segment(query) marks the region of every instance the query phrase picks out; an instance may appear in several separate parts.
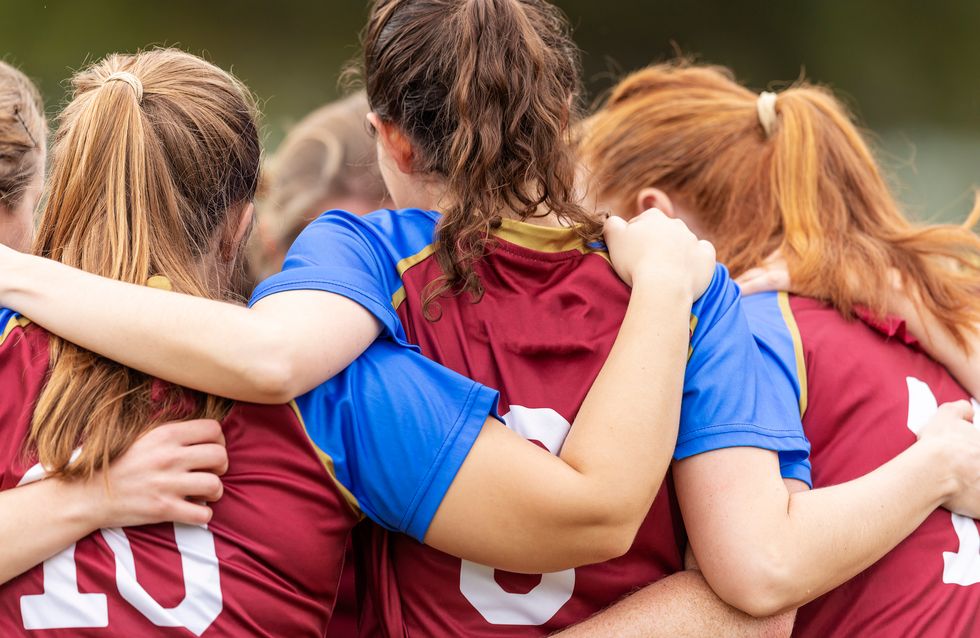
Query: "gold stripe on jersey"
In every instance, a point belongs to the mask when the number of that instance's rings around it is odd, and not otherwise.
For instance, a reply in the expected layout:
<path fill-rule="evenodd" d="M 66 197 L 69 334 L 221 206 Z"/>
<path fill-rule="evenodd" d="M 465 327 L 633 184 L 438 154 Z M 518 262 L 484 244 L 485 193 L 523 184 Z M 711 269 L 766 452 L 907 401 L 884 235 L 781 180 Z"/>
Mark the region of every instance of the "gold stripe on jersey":
<path fill-rule="evenodd" d="M 561 227 L 545 226 L 509 219 L 502 219 L 500 227 L 494 231 L 494 235 L 510 243 L 541 252 L 558 253 L 558 252 L 577 251 L 583 254 L 597 254 L 609 262 L 607 250 L 592 248 L 586 244 L 582 238 L 573 227 Z"/>
<path fill-rule="evenodd" d="M 688 360 L 689 362 L 693 354 L 693 339 L 694 333 L 698 324 L 698 317 L 692 314 L 690 315 L 689 334 L 689 345 Z"/>
<path fill-rule="evenodd" d="M 337 479 L 334 464 L 332 457 L 321 449 L 309 436 L 306 427 L 305 421 L 298 406 L 295 401 L 290 401 L 289 406 L 294 412 L 307 436 L 308 440 L 320 459 L 329 476 L 337 487 L 347 504 L 358 517 L 359 521 L 364 518 L 364 514 L 361 510 L 357 500 L 353 493 Z"/>
<path fill-rule="evenodd" d="M 779 306 L 784 320 L 789 330 L 793 340 L 800 394 L 799 400 L 801 417 L 806 413 L 808 398 L 807 375 L 801 335 L 790 305 L 788 295 L 785 291 L 777 293 Z"/>
<path fill-rule="evenodd" d="M 399 261 L 396 267 L 399 277 L 402 278 L 405 272 L 412 267 L 423 261 L 435 252 L 435 244 L 430 244 L 417 253 Z M 404 286 L 400 286 L 392 296 L 392 306 L 397 310 L 400 305 L 406 298 L 406 294 Z"/>
<path fill-rule="evenodd" d="M 590 248 L 572 227 L 549 227 L 508 219 L 502 219 L 500 227 L 494 231 L 493 235 L 513 244 L 542 252 L 553 253 L 577 251 L 583 254 L 596 254 L 611 263 L 607 250 Z M 436 245 L 430 244 L 417 253 L 399 261 L 396 267 L 399 277 L 403 278 L 405 271 L 423 261 L 434 253 Z M 403 285 L 392 296 L 392 304 L 396 311 L 407 295 Z"/>
<path fill-rule="evenodd" d="M 0 346 L 4 343 L 7 337 L 18 327 L 23 328 L 27 327 L 32 322 L 25 317 L 18 315 L 14 315 L 8 320 L 7 324 L 0 329 Z"/>

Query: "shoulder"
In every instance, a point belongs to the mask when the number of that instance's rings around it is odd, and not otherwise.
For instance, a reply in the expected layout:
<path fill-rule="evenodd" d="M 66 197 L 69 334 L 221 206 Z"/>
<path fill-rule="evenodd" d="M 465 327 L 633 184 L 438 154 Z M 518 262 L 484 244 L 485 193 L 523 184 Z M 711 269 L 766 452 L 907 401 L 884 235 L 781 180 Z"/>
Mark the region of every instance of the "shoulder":
<path fill-rule="evenodd" d="M 0 308 L 0 349 L 8 350 L 17 348 L 28 347 L 36 348 L 37 339 L 26 340 L 18 337 L 24 336 L 29 333 L 43 339 L 44 344 L 47 344 L 46 333 L 41 327 L 35 325 L 27 318 L 12 310 L 5 308 Z"/>
<path fill-rule="evenodd" d="M 711 326 L 734 311 L 737 315 L 741 295 L 738 288 L 732 280 L 726 267 L 721 264 L 716 264 L 713 277 L 707 288 L 692 306 L 692 336 L 695 340 Z"/>
<path fill-rule="evenodd" d="M 440 216 L 437 212 L 417 209 L 382 209 L 363 216 L 358 216 L 346 211 L 336 210 L 327 211 L 311 223 L 301 236 L 310 234 L 320 236 L 326 233 L 346 235 L 359 238 L 371 246 L 382 250 L 398 261 L 416 254 L 432 243 Z"/>
<path fill-rule="evenodd" d="M 805 349 L 797 318 L 797 297 L 783 292 L 766 292 L 745 297 L 743 304 L 750 328 L 756 341 L 766 358 L 776 364 L 783 372 L 785 377 L 791 380 L 799 401 L 801 414 L 807 410 L 807 373 Z"/>

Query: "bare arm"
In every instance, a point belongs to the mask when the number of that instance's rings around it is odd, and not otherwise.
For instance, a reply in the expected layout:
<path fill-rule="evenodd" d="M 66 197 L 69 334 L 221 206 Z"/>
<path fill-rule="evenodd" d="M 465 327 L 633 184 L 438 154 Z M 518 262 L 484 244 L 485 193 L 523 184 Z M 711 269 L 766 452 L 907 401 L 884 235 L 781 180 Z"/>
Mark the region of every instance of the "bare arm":
<path fill-rule="evenodd" d="M 789 612 L 770 618 L 754 618 L 727 605 L 716 596 L 698 570 L 687 570 L 657 581 L 580 624 L 555 634 L 563 638 L 687 638 L 723 636 L 735 638 L 778 638 L 790 636 L 796 612 Z"/>
<path fill-rule="evenodd" d="M 837 586 L 867 568 L 905 538 L 936 508 L 945 505 L 965 511 L 977 505 L 970 482 L 975 479 L 979 434 L 965 419 L 973 412 L 964 401 L 944 406 L 926 429 L 932 432 L 893 460 L 861 478 L 840 485 L 792 494 L 780 478 L 776 453 L 755 448 L 728 448 L 705 453 L 677 462 L 674 470 L 679 500 L 694 552 L 706 579 L 724 601 L 755 616 L 766 616 L 798 607 Z"/>
<path fill-rule="evenodd" d="M 795 610 L 765 618 L 755 618 L 728 605 L 713 592 L 699 570 L 693 553 L 688 545 L 685 560 L 686 570 L 655 582 L 580 624 L 556 634 L 568 638 L 604 637 L 615 638 L 718 636 L 779 638 L 790 636 L 795 620 Z M 797 481 L 786 481 L 788 489 L 792 492 L 808 489 L 805 485 Z"/>
<path fill-rule="evenodd" d="M 446 495 L 426 535 L 426 543 L 454 555 L 512 571 L 549 572 L 620 556 L 628 550 L 662 483 L 676 441 L 687 348 L 691 304 L 710 279 L 714 257 L 686 229 L 665 218 L 646 218 L 647 225 L 630 225 L 628 238 L 606 232 L 615 260 L 624 258 L 631 240 L 640 248 L 658 256 L 659 262 L 631 270 L 634 287 L 627 312 L 609 356 L 583 404 L 557 458 L 497 422 L 489 419 Z M 672 251 L 690 251 L 696 256 L 690 261 L 675 259 L 676 269 L 663 265 Z M 702 282 L 692 287 L 688 279 L 692 274 Z"/>
<path fill-rule="evenodd" d="M 0 492 L 0 583 L 8 581 L 100 528 L 141 525 L 169 521 L 203 525 L 211 519 L 211 509 L 205 505 L 191 502 L 186 498 L 214 501 L 221 497 L 222 487 L 219 477 L 228 467 L 220 425 L 212 421 L 191 421 L 160 426 L 137 440 L 129 450 L 111 465 L 107 482 L 101 472 L 88 480 L 47 479 Z"/>
<path fill-rule="evenodd" d="M 233 399 L 264 403 L 282 403 L 302 394 L 342 370 L 368 347 L 380 333 L 380 325 L 364 307 L 342 296 L 320 291 L 291 291 L 270 296 L 249 309 L 234 305 L 125 283 L 90 274 L 49 260 L 0 248 L 0 305 L 14 308 L 51 332 L 105 357 L 173 383 Z"/>

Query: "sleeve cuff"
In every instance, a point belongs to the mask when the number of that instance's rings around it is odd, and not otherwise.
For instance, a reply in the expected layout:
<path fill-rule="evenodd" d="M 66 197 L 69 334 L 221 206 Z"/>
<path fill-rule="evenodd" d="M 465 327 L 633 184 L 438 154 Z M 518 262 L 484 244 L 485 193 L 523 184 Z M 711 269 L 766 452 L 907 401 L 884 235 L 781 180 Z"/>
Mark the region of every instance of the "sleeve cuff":
<path fill-rule="evenodd" d="M 795 463 L 799 468 L 795 471 L 802 472 L 801 468 L 810 466 L 805 459 L 809 456 L 810 446 L 808 440 L 795 430 L 773 430 L 750 424 L 726 424 L 705 427 L 679 438 L 674 454 L 675 461 L 710 451 L 732 447 L 754 447 L 774 451 L 780 454 L 781 460 L 784 455 L 804 459 Z M 809 483 L 809 476 L 802 478 L 797 475 L 786 478 L 799 478 Z"/>
<path fill-rule="evenodd" d="M 454 427 L 445 440 L 432 466 L 420 485 L 417 493 L 406 513 L 402 528 L 409 535 L 422 542 L 434 516 L 455 477 L 469 453 L 487 418 L 495 415 L 499 393 L 475 382 Z"/>
<path fill-rule="evenodd" d="M 376 291 L 372 291 L 373 286 L 360 285 L 357 280 L 363 275 L 354 270 L 346 274 L 340 273 L 335 269 L 327 269 L 312 267 L 304 267 L 283 271 L 266 279 L 257 287 L 248 303 L 249 308 L 265 298 L 283 292 L 301 290 L 323 291 L 343 296 L 361 305 L 373 315 L 383 326 L 384 336 L 389 337 L 399 344 L 417 350 L 416 346 L 408 343 L 402 324 L 389 299 L 381 299 Z"/>

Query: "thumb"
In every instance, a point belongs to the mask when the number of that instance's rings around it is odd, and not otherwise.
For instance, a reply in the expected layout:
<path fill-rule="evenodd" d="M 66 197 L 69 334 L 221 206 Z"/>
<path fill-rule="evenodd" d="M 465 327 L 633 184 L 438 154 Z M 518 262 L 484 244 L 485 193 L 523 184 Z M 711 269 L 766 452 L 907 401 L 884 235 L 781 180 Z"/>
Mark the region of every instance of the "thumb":
<path fill-rule="evenodd" d="M 974 410 L 972 405 L 969 401 L 963 400 L 943 404 L 940 409 L 942 409 L 950 413 L 955 417 L 967 421 L 972 421 L 974 416 Z"/>
<path fill-rule="evenodd" d="M 621 217 L 615 216 L 610 216 L 605 219 L 603 231 L 607 244 L 615 241 L 628 226 L 628 222 Z"/>

